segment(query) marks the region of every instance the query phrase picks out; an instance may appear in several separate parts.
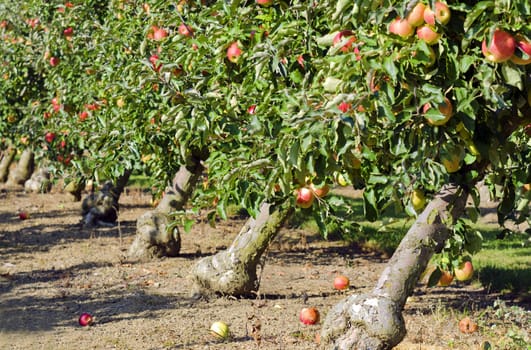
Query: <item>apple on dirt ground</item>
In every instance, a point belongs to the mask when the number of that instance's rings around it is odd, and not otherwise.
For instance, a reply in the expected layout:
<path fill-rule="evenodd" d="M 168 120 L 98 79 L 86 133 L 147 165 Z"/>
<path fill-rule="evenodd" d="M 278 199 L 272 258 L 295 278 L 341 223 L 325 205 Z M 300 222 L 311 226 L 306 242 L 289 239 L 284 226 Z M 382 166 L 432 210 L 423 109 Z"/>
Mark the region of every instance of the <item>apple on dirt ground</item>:
<path fill-rule="evenodd" d="M 88 326 L 92 325 L 94 321 L 94 317 L 89 313 L 85 313 L 87 312 L 81 314 L 78 321 L 81 326 Z"/>
<path fill-rule="evenodd" d="M 20 212 L 19 213 L 19 219 L 21 220 L 25 220 L 29 218 L 29 213 L 25 212 L 27 211 L 22 211 Z"/>
<path fill-rule="evenodd" d="M 343 275 L 339 275 L 334 278 L 333 285 L 336 290 L 344 290 L 349 288 L 350 283 L 349 278 Z"/>
<path fill-rule="evenodd" d="M 313 325 L 319 322 L 320 320 L 320 316 L 319 312 L 316 308 L 312 307 L 304 307 L 300 312 L 299 318 L 302 323 L 306 325 Z"/>
<path fill-rule="evenodd" d="M 230 333 L 229 328 L 227 324 L 221 321 L 216 321 L 211 325 L 210 330 L 211 334 L 220 339 L 226 339 L 229 337 Z"/>
<path fill-rule="evenodd" d="M 478 329 L 478 325 L 471 318 L 467 316 L 460 320 L 458 325 L 461 332 L 465 334 L 470 334 L 476 332 Z"/>

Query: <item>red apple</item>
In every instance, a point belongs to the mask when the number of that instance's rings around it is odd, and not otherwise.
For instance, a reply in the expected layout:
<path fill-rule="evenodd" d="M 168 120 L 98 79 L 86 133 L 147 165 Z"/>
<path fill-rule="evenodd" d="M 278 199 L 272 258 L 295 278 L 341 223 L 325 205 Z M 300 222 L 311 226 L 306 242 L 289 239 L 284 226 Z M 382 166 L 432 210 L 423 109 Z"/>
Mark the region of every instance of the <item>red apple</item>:
<path fill-rule="evenodd" d="M 63 34 L 65 37 L 69 37 L 73 36 L 73 28 L 71 27 L 69 27 L 63 30 Z"/>
<path fill-rule="evenodd" d="M 323 185 L 319 187 L 316 186 L 312 183 L 310 186 L 311 189 L 316 197 L 321 198 L 325 196 L 329 193 L 330 189 L 330 187 L 326 184 Z"/>
<path fill-rule="evenodd" d="M 56 136 L 56 134 L 52 132 L 48 132 L 45 134 L 45 138 L 46 142 L 51 143 L 53 142 Z"/>
<path fill-rule="evenodd" d="M 91 314 L 87 313 L 82 313 L 80 316 L 78 321 L 81 326 L 89 326 L 93 324 L 94 320 L 93 316 Z"/>
<path fill-rule="evenodd" d="M 79 116 L 79 120 L 82 121 L 86 120 L 88 117 L 89 116 L 87 111 L 83 111 L 81 112 L 80 112 Z"/>
<path fill-rule="evenodd" d="M 52 56 L 49 60 L 49 64 L 53 67 L 57 66 L 60 62 L 60 59 L 58 57 Z"/>
<path fill-rule="evenodd" d="M 20 212 L 19 213 L 19 219 L 21 220 L 25 220 L 29 218 L 29 214 L 27 212 L 23 211 L 22 211 Z"/>
<path fill-rule="evenodd" d="M 333 45 L 336 46 L 341 44 L 341 46 L 339 50 L 346 53 L 352 50 L 352 45 L 356 40 L 356 39 L 353 35 L 352 31 L 348 30 L 344 30 L 339 32 L 335 35 L 335 36 L 333 40 Z"/>
<path fill-rule="evenodd" d="M 162 40 L 168 36 L 168 33 L 165 29 L 161 28 L 155 28 L 153 32 L 153 40 L 157 41 L 161 41 Z"/>
<path fill-rule="evenodd" d="M 256 105 L 254 104 L 250 106 L 249 106 L 247 110 L 248 113 L 252 115 L 254 115 L 256 112 Z"/>
<path fill-rule="evenodd" d="M 333 285 L 336 290 L 344 290 L 349 288 L 349 280 L 346 276 L 340 275 L 338 276 L 336 276 L 333 282 Z"/>
<path fill-rule="evenodd" d="M 320 318 L 320 317 L 319 313 L 317 309 L 313 307 L 308 307 L 310 308 L 304 308 L 301 310 L 299 318 L 302 323 L 306 325 L 313 325 L 319 322 Z"/>
<path fill-rule="evenodd" d="M 338 105 L 338 109 L 342 112 L 344 113 L 348 112 L 351 108 L 352 107 L 351 104 L 344 101 Z"/>
<path fill-rule="evenodd" d="M 438 282 L 438 286 L 449 286 L 453 280 L 454 276 L 448 271 L 442 271 L 442 274 Z"/>
<path fill-rule="evenodd" d="M 256 0 L 256 3 L 262 6 L 269 6 L 273 4 L 273 0 Z"/>
<path fill-rule="evenodd" d="M 493 62 L 504 62 L 510 59 L 513 55 L 515 51 L 516 45 L 516 41 L 512 35 L 502 30 L 496 30 L 493 34 L 488 44 L 487 45 L 487 40 L 483 40 L 482 45 L 482 51 L 485 57 L 489 60 Z"/>
<path fill-rule="evenodd" d="M 420 40 L 424 40 L 428 45 L 432 45 L 436 43 L 437 43 L 440 38 L 441 34 L 436 32 L 432 26 L 428 25 L 424 25 L 422 26 L 417 28 L 417 36 Z"/>
<path fill-rule="evenodd" d="M 227 57 L 229 61 L 233 63 L 237 63 L 242 53 L 242 51 L 239 46 L 237 42 L 233 42 L 229 47 L 227 50 Z"/>
<path fill-rule="evenodd" d="M 414 32 L 414 27 L 409 24 L 407 20 L 396 18 L 390 23 L 389 28 L 389 32 L 397 35 L 405 39 L 405 38 L 409 38 Z"/>
<path fill-rule="evenodd" d="M 438 105 L 438 108 L 439 112 L 445 117 L 442 119 L 434 120 L 429 118 L 429 116 L 425 115 L 426 120 L 427 119 L 428 123 L 432 125 L 437 126 L 445 125 L 453 115 L 453 106 L 451 102 L 448 98 L 445 97 L 444 101 Z M 423 106 L 423 113 L 426 114 L 431 107 L 431 104 L 427 103 Z"/>
<path fill-rule="evenodd" d="M 425 22 L 430 25 L 435 25 L 436 20 L 443 25 L 448 23 L 450 19 L 451 15 L 450 9 L 447 4 L 439 1 L 435 3 L 435 11 L 428 7 L 426 7 L 423 16 Z"/>
<path fill-rule="evenodd" d="M 425 3 L 419 2 L 418 2 L 411 11 L 407 14 L 406 19 L 409 24 L 414 27 L 421 26 L 424 22 L 424 14 L 426 7 Z"/>
<path fill-rule="evenodd" d="M 460 281 L 467 281 L 471 279 L 473 275 L 474 271 L 473 265 L 471 261 L 465 261 L 460 264 L 458 268 L 454 270 L 455 278 Z"/>
<path fill-rule="evenodd" d="M 311 189 L 307 187 L 302 187 L 297 190 L 296 191 L 296 205 L 302 208 L 308 208 L 312 206 L 314 199 L 314 195 Z"/>
<path fill-rule="evenodd" d="M 186 25 L 185 23 L 181 23 L 178 28 L 178 31 L 181 35 L 189 37 L 193 36 L 193 31 L 190 26 Z"/>
<path fill-rule="evenodd" d="M 519 65 L 524 65 L 531 64 L 531 43 L 525 38 L 521 35 L 518 34 L 514 36 L 516 44 L 515 51 L 511 59 L 512 62 Z"/>

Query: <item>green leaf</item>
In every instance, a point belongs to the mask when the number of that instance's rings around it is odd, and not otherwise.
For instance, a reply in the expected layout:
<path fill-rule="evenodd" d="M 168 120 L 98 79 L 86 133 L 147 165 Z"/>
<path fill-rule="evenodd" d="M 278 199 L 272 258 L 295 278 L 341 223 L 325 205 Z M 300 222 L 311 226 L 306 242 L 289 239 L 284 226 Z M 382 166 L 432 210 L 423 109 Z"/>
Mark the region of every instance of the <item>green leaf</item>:
<path fill-rule="evenodd" d="M 506 83 L 513 86 L 518 88 L 519 90 L 523 90 L 523 82 L 522 77 L 524 76 L 522 71 L 509 64 L 502 64 L 502 73 L 504 77 Z"/>

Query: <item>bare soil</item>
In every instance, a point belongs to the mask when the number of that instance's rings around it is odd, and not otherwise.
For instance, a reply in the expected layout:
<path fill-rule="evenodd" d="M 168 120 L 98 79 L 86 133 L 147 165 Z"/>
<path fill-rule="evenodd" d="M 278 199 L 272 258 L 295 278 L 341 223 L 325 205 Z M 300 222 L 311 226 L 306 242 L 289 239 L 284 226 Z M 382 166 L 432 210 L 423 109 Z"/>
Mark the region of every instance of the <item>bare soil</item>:
<path fill-rule="evenodd" d="M 2 189 L 0 193 L 0 349 L 316 349 L 321 325 L 306 326 L 299 322 L 298 313 L 304 306 L 313 306 L 320 310 L 322 320 L 329 309 L 348 294 L 366 292 L 373 286 L 386 262 L 386 257 L 376 252 L 367 252 L 339 241 L 327 241 L 287 225 L 267 253 L 261 275 L 261 286 L 256 298 L 240 299 L 228 297 L 197 299 L 190 296 L 189 271 L 196 260 L 227 248 L 245 219 L 236 217 L 213 228 L 199 220 L 190 233 L 182 234 L 183 246 L 179 257 L 140 263 L 126 260 L 127 249 L 135 236 L 135 219 L 149 209 L 150 197 L 139 190 L 130 190 L 122 196 L 118 226 L 105 228 L 84 228 L 80 226 L 80 205 L 64 193 L 28 194 L 20 190 Z M 513 345 L 509 330 L 526 328 L 521 317 L 500 316 L 491 306 L 502 296 L 488 293 L 478 284 L 454 284 L 449 287 L 428 289 L 420 284 L 404 310 L 408 335 L 398 349 L 478 349 L 486 341 L 500 349 L 520 349 Z M 231 338 L 220 342 L 208 332 L 213 321 L 224 321 L 230 326 Z M 479 323 L 479 330 L 471 334 L 460 333 L 457 322 L 466 315 Z M 346 293 L 332 289 L 332 280 L 338 273 L 350 277 L 351 287 Z M 78 317 L 83 311 L 95 315 L 95 323 L 89 327 L 80 327 Z M 27 211 L 30 216 L 28 220 L 19 220 L 19 211 Z M 529 321 L 528 306 L 522 304 L 524 316 Z M 519 305 L 509 298 L 506 306 Z"/>

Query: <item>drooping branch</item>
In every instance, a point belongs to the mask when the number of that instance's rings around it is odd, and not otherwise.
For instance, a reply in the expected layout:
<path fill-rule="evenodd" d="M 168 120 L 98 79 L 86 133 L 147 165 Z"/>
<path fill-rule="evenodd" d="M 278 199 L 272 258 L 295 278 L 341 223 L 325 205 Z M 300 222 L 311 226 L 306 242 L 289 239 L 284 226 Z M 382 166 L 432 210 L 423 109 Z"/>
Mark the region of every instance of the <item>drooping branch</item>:
<path fill-rule="evenodd" d="M 229 248 L 212 256 L 206 257 L 197 262 L 192 270 L 193 294 L 223 294 L 235 296 L 250 295 L 258 290 L 259 284 L 257 273 L 257 267 L 263 254 L 271 242 L 275 238 L 281 227 L 293 210 L 292 206 L 287 202 L 280 205 L 274 205 L 267 203 L 263 203 L 256 218 L 249 218 L 240 231 Z"/>
<path fill-rule="evenodd" d="M 333 349 L 384 350 L 391 349 L 402 340 L 406 332 L 402 312 L 406 299 L 410 295 L 433 254 L 441 249 L 451 232 L 447 224 L 455 220 L 463 214 L 468 194 L 462 187 L 452 184 L 444 187 L 438 192 L 410 228 L 397 249 L 388 263 L 375 287 L 370 293 L 359 295 L 352 295 L 340 302 L 327 314 L 321 334 L 321 338 L 323 347 Z"/>

